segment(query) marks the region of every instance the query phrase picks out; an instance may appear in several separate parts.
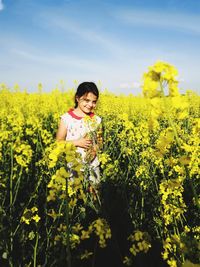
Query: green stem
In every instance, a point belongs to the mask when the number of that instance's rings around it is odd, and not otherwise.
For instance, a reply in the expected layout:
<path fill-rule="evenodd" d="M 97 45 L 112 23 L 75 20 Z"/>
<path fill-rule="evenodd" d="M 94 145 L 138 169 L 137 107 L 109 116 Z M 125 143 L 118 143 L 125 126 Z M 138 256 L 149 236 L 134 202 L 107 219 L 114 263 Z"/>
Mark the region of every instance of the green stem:
<path fill-rule="evenodd" d="M 11 144 L 11 152 L 10 150 L 11 158 L 11 169 L 10 180 L 10 184 L 9 201 L 10 206 L 9 209 L 10 225 L 10 244 L 9 248 L 10 252 L 9 255 L 10 253 L 9 265 L 12 267 L 13 265 L 12 259 L 13 247 L 13 149 Z"/>
<path fill-rule="evenodd" d="M 33 193 L 31 195 L 28 201 L 24 207 L 19 217 L 21 218 L 22 215 L 27 207 L 28 207 L 32 200 L 34 198 L 37 191 L 39 187 L 43 177 L 40 177 L 40 178 Z M 14 231 L 13 235 L 15 235 L 20 227 L 23 225 L 19 223 L 15 230 Z"/>
<path fill-rule="evenodd" d="M 159 192 L 159 189 L 157 181 L 155 177 L 155 175 L 153 175 L 153 179 L 156 187 L 157 192 Z M 155 172 L 157 167 L 155 168 L 153 168 L 154 173 L 153 171 L 154 174 Z"/>
<path fill-rule="evenodd" d="M 36 235 L 36 240 L 34 248 L 34 259 L 33 266 L 36 267 L 37 267 L 37 252 L 38 244 L 39 236 L 38 231 Z"/>
<path fill-rule="evenodd" d="M 142 191 L 141 205 L 141 213 L 140 217 L 141 223 L 142 225 L 142 221 L 144 217 L 144 196 Z"/>
<path fill-rule="evenodd" d="M 66 178 L 66 218 L 67 234 L 67 241 L 66 239 L 67 243 L 66 249 L 67 259 L 67 266 L 70 267 L 71 267 L 71 258 L 70 243 L 70 229 L 69 225 L 70 221 L 69 214 L 69 201 L 68 186 L 68 178 Z"/>
<path fill-rule="evenodd" d="M 162 84 L 160 80 L 160 85 L 163 101 L 164 99 L 164 104 L 167 117 L 169 123 L 172 128 L 175 138 L 176 142 L 178 146 L 178 149 L 181 150 L 181 146 L 179 138 L 177 132 L 176 127 L 175 127 L 170 115 L 168 111 L 168 109 L 164 93 L 164 89 Z"/>
<path fill-rule="evenodd" d="M 13 204 L 13 206 L 15 202 L 18 194 L 19 188 L 19 187 L 21 180 L 22 171 L 23 167 L 21 166 L 17 181 L 16 182 L 15 188 L 14 189 Z"/>
<path fill-rule="evenodd" d="M 195 202 L 198 209 L 200 210 L 200 207 L 199 198 L 195 189 L 194 186 L 192 179 L 190 179 L 188 167 L 187 169 L 187 166 L 184 165 L 185 170 L 186 174 L 186 179 L 188 176 L 188 179 L 190 186 L 192 190 L 192 192 L 194 196 Z"/>

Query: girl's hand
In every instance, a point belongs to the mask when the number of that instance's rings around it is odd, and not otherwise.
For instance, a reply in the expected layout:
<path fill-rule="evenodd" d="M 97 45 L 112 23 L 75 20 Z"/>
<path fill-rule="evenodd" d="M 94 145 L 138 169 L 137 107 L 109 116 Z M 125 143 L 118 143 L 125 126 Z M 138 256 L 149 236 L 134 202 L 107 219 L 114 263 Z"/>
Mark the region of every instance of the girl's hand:
<path fill-rule="evenodd" d="M 91 146 L 92 142 L 91 139 L 84 137 L 77 140 L 74 140 L 73 143 L 75 146 L 80 147 L 86 149 L 87 149 Z"/>

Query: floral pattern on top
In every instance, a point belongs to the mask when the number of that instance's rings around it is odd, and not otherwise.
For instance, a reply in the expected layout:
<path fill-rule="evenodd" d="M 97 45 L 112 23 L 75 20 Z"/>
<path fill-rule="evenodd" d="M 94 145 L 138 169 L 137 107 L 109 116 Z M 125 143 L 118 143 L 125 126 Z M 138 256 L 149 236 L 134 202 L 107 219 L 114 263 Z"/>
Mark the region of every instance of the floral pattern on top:
<path fill-rule="evenodd" d="M 81 117 L 77 116 L 73 111 L 73 109 L 70 109 L 69 111 L 61 116 L 61 118 L 66 126 L 67 132 L 66 140 L 69 141 L 76 140 L 78 139 L 86 136 L 92 138 L 93 145 L 94 145 L 98 142 L 95 139 L 96 134 L 94 134 L 95 132 L 98 128 L 101 122 L 101 118 L 93 113 L 92 112 L 89 116 Z M 88 158 L 88 154 L 86 150 L 82 148 L 78 147 L 77 148 L 77 153 L 78 151 L 81 155 L 83 159 L 85 162 Z M 96 155 L 95 158 L 89 163 L 94 167 L 99 166 L 99 161 Z"/>

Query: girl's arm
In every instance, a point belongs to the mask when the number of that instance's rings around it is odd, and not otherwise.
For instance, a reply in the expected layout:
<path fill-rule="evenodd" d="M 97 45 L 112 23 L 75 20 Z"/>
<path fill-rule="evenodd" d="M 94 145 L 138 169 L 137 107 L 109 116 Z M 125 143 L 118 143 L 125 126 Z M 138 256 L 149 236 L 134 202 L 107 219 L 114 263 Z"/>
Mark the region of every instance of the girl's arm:
<path fill-rule="evenodd" d="M 56 136 L 56 140 L 58 141 L 62 141 L 66 140 L 67 133 L 67 129 L 65 124 L 63 120 L 61 120 Z M 76 140 L 70 140 L 69 142 L 73 143 L 76 147 L 81 147 L 85 149 L 88 149 L 89 148 L 91 144 L 91 140 L 88 138 L 84 137 Z"/>
<path fill-rule="evenodd" d="M 60 122 L 56 136 L 56 140 L 58 141 L 62 141 L 66 140 L 67 132 L 67 130 L 66 125 L 65 125 L 63 120 L 60 121 Z"/>

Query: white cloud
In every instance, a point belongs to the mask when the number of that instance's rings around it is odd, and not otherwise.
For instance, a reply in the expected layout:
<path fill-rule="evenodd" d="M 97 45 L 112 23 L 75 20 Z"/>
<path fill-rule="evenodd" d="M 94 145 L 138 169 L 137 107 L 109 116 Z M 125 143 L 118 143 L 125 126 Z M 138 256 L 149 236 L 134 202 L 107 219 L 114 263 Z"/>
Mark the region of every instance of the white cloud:
<path fill-rule="evenodd" d="M 125 83 L 121 83 L 119 86 L 120 89 L 137 89 L 141 87 L 141 83 L 137 82 L 123 82 Z"/>
<path fill-rule="evenodd" d="M 4 8 L 4 6 L 2 0 L 0 0 L 0 10 L 1 12 Z"/>
<path fill-rule="evenodd" d="M 200 34 L 200 17 L 196 15 L 192 14 L 192 15 L 188 14 L 163 11 L 164 10 L 154 10 L 132 9 L 122 9 L 120 10 L 116 10 L 113 12 L 113 16 L 122 21 L 128 24 L 132 25 L 136 25 L 150 27 L 160 28 L 164 28 L 172 30 L 176 30 L 188 32 L 193 33 Z"/>

